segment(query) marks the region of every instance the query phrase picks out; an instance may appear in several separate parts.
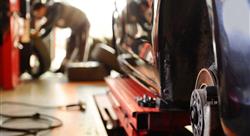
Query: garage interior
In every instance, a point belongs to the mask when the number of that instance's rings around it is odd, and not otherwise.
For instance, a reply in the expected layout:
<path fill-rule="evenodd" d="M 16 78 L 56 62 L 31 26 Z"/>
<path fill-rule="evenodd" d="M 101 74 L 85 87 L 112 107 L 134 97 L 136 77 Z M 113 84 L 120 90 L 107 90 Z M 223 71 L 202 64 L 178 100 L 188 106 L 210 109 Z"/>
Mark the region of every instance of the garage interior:
<path fill-rule="evenodd" d="M 245 136 L 249 135 L 250 109 L 250 49 L 250 0 L 242 0 L 237 2 L 233 0 L 193 0 L 189 1 L 179 0 L 76 0 L 6 0 L 0 2 L 0 25 L 1 29 L 0 42 L 0 136 L 84 136 L 215 136 Z M 57 2 L 69 5 L 85 13 L 90 24 L 90 28 L 87 39 L 82 60 L 76 60 L 80 47 L 73 50 L 70 57 L 67 61 L 63 60 L 67 54 L 67 47 L 74 30 L 70 26 L 62 28 L 53 26 L 48 35 L 43 38 L 43 25 L 49 22 L 47 17 L 35 18 L 34 5 L 40 3 L 50 6 Z M 61 24 L 59 19 L 54 25 Z M 64 70 L 59 69 L 65 64 Z M 81 38 L 87 35 L 81 34 Z M 70 16 L 74 16 L 73 12 Z"/>

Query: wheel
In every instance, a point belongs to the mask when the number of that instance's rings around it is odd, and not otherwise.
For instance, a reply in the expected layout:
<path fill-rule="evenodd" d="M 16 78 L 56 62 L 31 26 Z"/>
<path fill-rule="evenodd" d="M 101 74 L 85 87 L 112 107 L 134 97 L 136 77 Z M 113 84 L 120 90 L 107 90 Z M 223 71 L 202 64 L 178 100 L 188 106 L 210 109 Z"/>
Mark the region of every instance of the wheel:
<path fill-rule="evenodd" d="M 191 116 L 191 123 L 193 130 L 193 132 L 194 136 L 202 136 L 223 135 L 223 133 L 221 127 L 219 118 L 218 99 L 217 100 L 218 94 L 217 96 L 216 80 L 215 76 L 211 70 L 207 69 L 201 69 L 197 77 L 194 91 L 192 93 L 190 102 Z"/>
<path fill-rule="evenodd" d="M 40 76 L 50 68 L 50 65 L 51 63 L 49 51 L 47 50 L 46 46 L 42 41 L 40 38 L 36 37 L 37 38 L 33 38 L 32 41 L 31 46 L 32 46 L 30 58 L 29 56 L 28 61 L 29 59 L 28 64 L 29 64 L 27 68 L 28 73 L 34 78 L 38 78 Z"/>

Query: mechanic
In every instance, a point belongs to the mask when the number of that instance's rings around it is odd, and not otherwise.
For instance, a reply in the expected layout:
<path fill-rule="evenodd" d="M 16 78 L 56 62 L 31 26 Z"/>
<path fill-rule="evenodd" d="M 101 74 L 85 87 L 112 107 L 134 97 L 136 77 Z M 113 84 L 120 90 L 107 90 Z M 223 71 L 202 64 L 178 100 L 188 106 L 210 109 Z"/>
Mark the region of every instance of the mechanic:
<path fill-rule="evenodd" d="M 86 15 L 81 10 L 74 7 L 66 4 L 64 3 L 59 3 L 57 2 L 52 4 L 48 5 L 41 3 L 35 3 L 32 7 L 32 14 L 35 20 L 38 20 L 44 17 L 46 17 L 47 20 L 45 24 L 41 26 L 40 30 L 43 29 L 46 31 L 40 37 L 44 37 L 49 34 L 53 27 L 57 27 L 64 28 L 69 27 L 71 30 L 71 35 L 67 43 L 66 52 L 66 56 L 63 61 L 60 68 L 55 72 L 64 72 L 65 68 L 66 67 L 68 62 L 72 59 L 71 57 L 75 49 L 79 49 L 76 56 L 75 61 L 83 61 L 84 52 L 86 43 L 88 37 L 90 25 L 89 21 Z"/>

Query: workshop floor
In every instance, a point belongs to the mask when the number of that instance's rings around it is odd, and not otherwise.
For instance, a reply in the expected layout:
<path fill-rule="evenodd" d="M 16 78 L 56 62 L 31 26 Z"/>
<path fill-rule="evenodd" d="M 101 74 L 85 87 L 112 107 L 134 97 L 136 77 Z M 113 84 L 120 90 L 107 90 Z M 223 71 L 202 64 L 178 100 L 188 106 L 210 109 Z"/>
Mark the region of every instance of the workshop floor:
<path fill-rule="evenodd" d="M 65 105 L 75 103 L 82 101 L 86 103 L 87 107 L 85 112 L 77 111 L 67 111 L 55 109 L 50 109 L 28 108 L 24 106 L 16 107 L 0 106 L 0 112 L 15 114 L 24 114 L 28 112 L 37 112 L 55 116 L 63 121 L 63 126 L 47 132 L 41 135 L 58 136 L 103 136 L 107 135 L 96 106 L 93 97 L 94 94 L 105 93 L 107 89 L 104 81 L 96 82 L 84 82 L 72 83 L 68 82 L 65 76 L 61 74 L 56 74 L 47 72 L 40 79 L 36 80 L 32 80 L 24 76 L 17 88 L 10 91 L 0 90 L 0 102 L 6 101 L 21 102 L 46 106 L 52 106 Z M 8 134 L 0 131 L 1 136 Z"/>

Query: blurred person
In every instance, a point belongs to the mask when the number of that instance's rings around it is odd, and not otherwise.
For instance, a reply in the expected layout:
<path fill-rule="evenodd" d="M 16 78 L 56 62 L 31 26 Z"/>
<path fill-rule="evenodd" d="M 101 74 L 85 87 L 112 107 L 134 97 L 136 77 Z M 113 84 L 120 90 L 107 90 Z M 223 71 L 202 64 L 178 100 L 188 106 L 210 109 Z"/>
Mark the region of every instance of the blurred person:
<path fill-rule="evenodd" d="M 68 27 L 71 29 L 71 35 L 67 43 L 66 52 L 66 56 L 63 61 L 60 67 L 56 72 L 64 72 L 65 68 L 65 67 L 71 58 L 72 55 L 75 49 L 79 50 L 78 51 L 75 60 L 78 61 L 83 61 L 84 52 L 86 43 L 88 37 L 90 25 L 89 21 L 86 15 L 81 10 L 69 5 L 63 3 L 59 3 L 57 2 L 50 5 L 48 5 L 41 3 L 35 3 L 32 7 L 32 14 L 35 20 L 38 20 L 44 18 L 42 17 L 46 17 L 46 23 L 41 26 L 40 30 L 43 29 L 46 31 L 40 37 L 44 37 L 49 34 L 53 27 L 65 28 Z"/>

